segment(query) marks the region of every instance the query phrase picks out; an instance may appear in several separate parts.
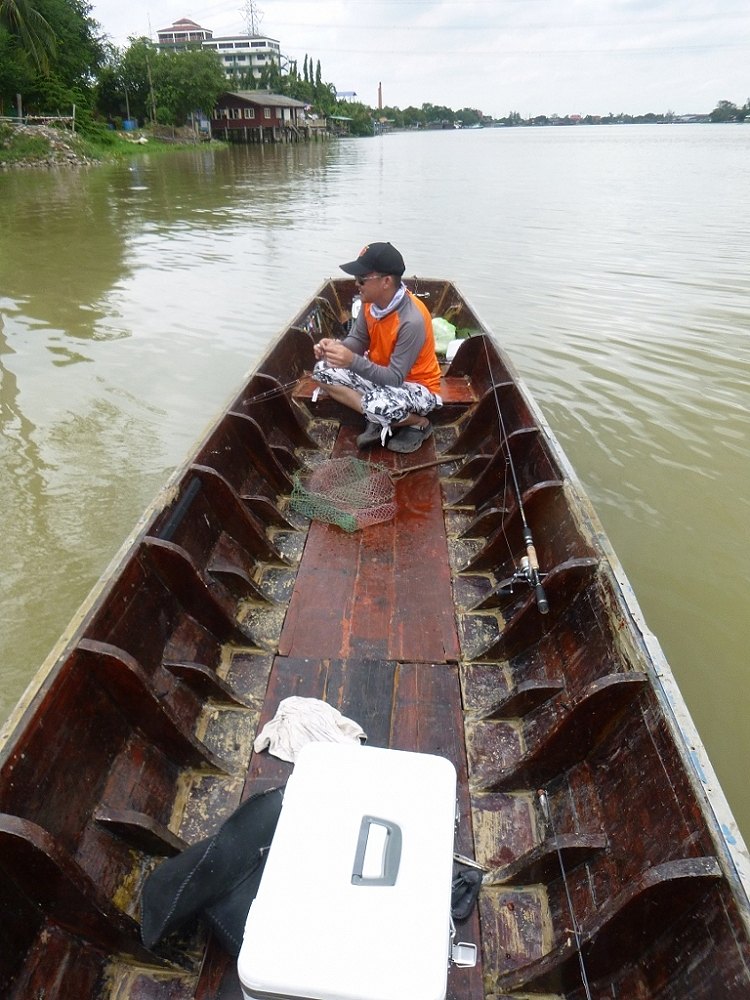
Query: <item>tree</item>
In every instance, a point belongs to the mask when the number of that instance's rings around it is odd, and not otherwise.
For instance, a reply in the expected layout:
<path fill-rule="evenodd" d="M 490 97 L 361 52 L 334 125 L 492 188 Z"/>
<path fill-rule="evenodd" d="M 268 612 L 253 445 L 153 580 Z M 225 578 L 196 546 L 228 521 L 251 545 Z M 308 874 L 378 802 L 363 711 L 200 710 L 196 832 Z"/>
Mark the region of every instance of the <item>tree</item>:
<path fill-rule="evenodd" d="M 481 111 L 471 108 L 463 108 L 456 112 L 456 119 L 462 122 L 463 126 L 469 126 L 479 124 L 482 122 L 482 116 Z"/>
<path fill-rule="evenodd" d="M 154 100 L 152 100 L 152 86 L 149 78 L 158 53 L 152 42 L 147 37 L 131 38 L 129 46 L 121 56 L 119 63 L 119 80 L 123 93 L 127 92 L 129 109 L 131 117 L 141 120 L 151 119 L 154 114 Z"/>
<path fill-rule="evenodd" d="M 49 61 L 55 50 L 55 32 L 42 14 L 26 0 L 0 0 L 0 29 L 4 28 L 9 34 L 18 38 L 22 47 L 28 54 L 39 71 L 46 73 L 49 67 Z"/>
<path fill-rule="evenodd" d="M 216 52 L 208 49 L 197 48 L 176 52 L 160 53 L 153 69 L 153 81 L 159 118 L 162 123 L 177 125 L 184 124 L 192 113 L 201 111 L 210 115 L 218 97 L 226 88 L 226 80 L 220 58 Z"/>
<path fill-rule="evenodd" d="M 710 118 L 712 122 L 727 122 L 737 120 L 739 109 L 732 102 L 725 100 L 720 100 L 715 108 L 710 114 Z"/>
<path fill-rule="evenodd" d="M 273 93 L 282 94 L 287 93 L 287 88 L 289 84 L 289 79 L 288 75 L 282 75 L 279 65 L 276 61 L 272 61 L 262 68 L 260 78 L 257 82 L 257 89 L 266 90 Z"/>
<path fill-rule="evenodd" d="M 422 109 L 425 115 L 425 122 L 435 124 L 445 122 L 452 124 L 454 123 L 455 113 L 449 108 L 442 106 L 435 106 L 429 103 L 422 104 Z"/>
<path fill-rule="evenodd" d="M 423 127 L 425 123 L 425 116 L 424 111 L 413 106 L 409 106 L 403 110 L 403 122 L 406 127 Z"/>
<path fill-rule="evenodd" d="M 14 36 L 6 29 L 0 27 L 0 115 L 8 114 L 8 110 L 15 107 L 16 93 L 26 94 L 31 88 L 36 78 L 37 71 L 30 56 L 21 46 L 18 38 Z"/>
<path fill-rule="evenodd" d="M 99 72 L 96 87 L 95 105 L 99 112 L 109 119 L 116 116 L 123 117 L 129 114 L 129 96 L 123 83 L 122 72 L 122 53 L 115 45 L 105 45 L 106 54 Z"/>
<path fill-rule="evenodd" d="M 362 104 L 339 101 L 336 108 L 336 113 L 342 116 L 350 119 L 349 126 L 350 136 L 373 136 L 373 121 L 371 109 Z"/>
<path fill-rule="evenodd" d="M 264 73 L 264 80 L 276 81 L 272 89 L 310 105 L 317 111 L 324 115 L 328 115 L 334 113 L 341 102 L 337 101 L 335 84 L 323 81 L 321 64 L 318 59 L 314 73 L 315 79 L 313 83 L 313 59 L 305 54 L 303 65 L 303 77 L 299 77 L 296 61 L 290 63 L 286 74 L 276 76 Z"/>
<path fill-rule="evenodd" d="M 2 98 L 7 99 L 17 92 L 22 94 L 26 109 L 43 113 L 69 114 L 71 105 L 76 105 L 76 115 L 83 111 L 83 118 L 89 117 L 94 105 L 96 76 L 104 60 L 104 49 L 99 37 L 100 27 L 90 16 L 90 6 L 83 0 L 35 0 L 35 10 L 52 31 L 57 44 L 49 52 L 46 70 L 41 71 L 21 42 L 20 35 L 10 32 L 11 40 L 17 39 L 19 46 L 15 51 L 10 72 L 4 69 Z M 7 24 L 8 0 L 0 0 Z M 8 33 L 9 29 L 5 26 L 0 31 Z"/>

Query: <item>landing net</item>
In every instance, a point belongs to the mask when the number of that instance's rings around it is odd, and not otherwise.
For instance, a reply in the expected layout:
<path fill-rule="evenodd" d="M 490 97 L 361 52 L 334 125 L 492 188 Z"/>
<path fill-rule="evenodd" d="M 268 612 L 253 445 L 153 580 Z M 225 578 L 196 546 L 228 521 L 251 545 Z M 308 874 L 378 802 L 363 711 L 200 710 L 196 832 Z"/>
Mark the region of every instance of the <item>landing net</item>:
<path fill-rule="evenodd" d="M 328 460 L 313 469 L 299 471 L 295 474 L 290 502 L 293 509 L 312 519 L 336 525 L 349 532 L 392 519 L 396 514 L 395 486 L 386 468 L 351 457 Z"/>

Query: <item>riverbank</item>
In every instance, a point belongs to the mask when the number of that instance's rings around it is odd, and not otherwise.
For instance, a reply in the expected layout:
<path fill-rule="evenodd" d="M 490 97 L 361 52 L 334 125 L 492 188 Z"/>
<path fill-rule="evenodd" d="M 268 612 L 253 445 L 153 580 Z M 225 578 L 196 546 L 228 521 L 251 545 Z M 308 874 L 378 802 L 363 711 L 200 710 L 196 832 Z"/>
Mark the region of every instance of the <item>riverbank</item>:
<path fill-rule="evenodd" d="M 2 122 L 0 126 L 0 170 L 73 167 L 83 167 L 140 154 L 147 150 L 151 153 L 182 146 L 192 148 L 198 143 L 191 129 L 165 129 L 154 132 L 123 133 L 103 130 L 100 139 L 72 132 L 68 129 L 39 124 L 13 124 Z"/>

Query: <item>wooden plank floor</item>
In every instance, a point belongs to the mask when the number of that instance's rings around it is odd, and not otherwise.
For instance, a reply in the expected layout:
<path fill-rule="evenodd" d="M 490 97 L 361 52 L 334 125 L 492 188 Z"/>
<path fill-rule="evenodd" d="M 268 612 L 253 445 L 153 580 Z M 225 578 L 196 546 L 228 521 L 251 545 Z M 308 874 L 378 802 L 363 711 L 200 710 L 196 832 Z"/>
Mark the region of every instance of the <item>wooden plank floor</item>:
<path fill-rule="evenodd" d="M 292 695 L 323 699 L 364 727 L 369 745 L 438 754 L 451 759 L 458 773 L 460 818 L 455 849 L 473 857 L 473 842 L 460 684 L 457 663 L 459 652 L 438 475 L 434 468 L 407 475 L 397 483 L 398 513 L 393 521 L 350 534 L 328 525 L 312 523 L 270 677 L 258 729 L 274 716 L 281 700 Z M 243 799 L 262 789 L 284 784 L 293 766 L 263 752 L 251 758 Z M 241 1000 L 234 962 L 224 963 L 223 972 L 214 968 L 223 958 L 214 952 L 206 965 L 206 990 L 197 1000 Z M 448 1000 L 482 1000 L 484 995 L 481 964 L 474 969 L 449 968 Z M 424 463 L 436 458 L 432 439 L 415 455 L 401 456 L 379 449 L 371 453 L 372 460 L 396 469 Z M 355 453 L 356 429 L 341 428 L 333 457 Z M 477 910 L 458 930 L 459 939 L 479 943 L 479 919 Z"/>
<path fill-rule="evenodd" d="M 416 662 L 456 662 L 459 657 L 445 530 L 437 469 L 432 468 L 408 474 L 396 482 L 397 515 L 393 520 L 349 534 L 337 527 L 317 522 L 312 523 L 279 644 L 279 654 L 294 657 L 354 657 Z M 435 460 L 434 439 L 429 439 L 417 453 L 401 456 L 380 447 L 366 454 L 375 462 L 398 470 Z M 358 454 L 354 442 L 358 430 L 344 427 L 339 434 L 333 457 Z"/>

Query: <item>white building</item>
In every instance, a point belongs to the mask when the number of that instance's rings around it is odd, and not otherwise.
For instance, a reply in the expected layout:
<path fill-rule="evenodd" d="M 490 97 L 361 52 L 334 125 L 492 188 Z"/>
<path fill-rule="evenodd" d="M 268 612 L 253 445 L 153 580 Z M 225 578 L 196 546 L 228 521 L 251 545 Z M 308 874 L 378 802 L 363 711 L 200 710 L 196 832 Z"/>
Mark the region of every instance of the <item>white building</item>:
<path fill-rule="evenodd" d="M 197 45 L 216 51 L 222 60 L 227 78 L 242 74 L 257 81 L 261 76 L 262 70 L 273 64 L 280 66 L 280 46 L 278 40 L 258 35 L 238 35 L 214 37 L 213 32 L 200 26 L 188 18 L 183 18 L 168 27 L 157 31 L 158 45 L 160 50 L 178 50 Z"/>

